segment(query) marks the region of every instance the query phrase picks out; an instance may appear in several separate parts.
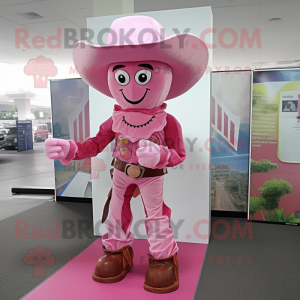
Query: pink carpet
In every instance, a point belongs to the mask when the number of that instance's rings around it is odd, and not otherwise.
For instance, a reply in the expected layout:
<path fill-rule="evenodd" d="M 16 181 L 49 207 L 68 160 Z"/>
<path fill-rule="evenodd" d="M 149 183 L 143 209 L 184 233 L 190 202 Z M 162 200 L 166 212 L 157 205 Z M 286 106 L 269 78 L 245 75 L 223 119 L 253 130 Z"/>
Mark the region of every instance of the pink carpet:
<path fill-rule="evenodd" d="M 135 240 L 133 246 L 135 254 L 134 259 L 134 267 L 122 282 L 111 284 L 104 284 L 93 281 L 92 276 L 96 262 L 102 254 L 102 240 L 101 237 L 71 261 L 44 282 L 30 293 L 22 299 L 27 300 L 64 300 L 68 299 L 77 300 L 89 299 L 87 300 L 112 299 L 140 299 L 144 300 L 151 299 L 184 299 L 186 300 L 193 299 L 196 289 L 206 251 L 207 245 L 203 244 L 183 243 L 178 243 L 179 249 L 178 257 L 179 261 L 179 268 L 180 282 L 179 289 L 175 292 L 163 295 L 146 292 L 143 288 L 145 274 L 147 269 L 148 259 L 147 255 L 148 251 L 148 244 L 147 240 Z"/>

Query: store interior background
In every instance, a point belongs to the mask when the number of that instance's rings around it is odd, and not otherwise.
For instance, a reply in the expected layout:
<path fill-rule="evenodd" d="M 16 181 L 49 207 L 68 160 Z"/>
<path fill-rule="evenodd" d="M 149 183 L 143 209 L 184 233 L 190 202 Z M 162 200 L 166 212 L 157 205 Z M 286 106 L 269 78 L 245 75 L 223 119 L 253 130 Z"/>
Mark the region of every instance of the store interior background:
<path fill-rule="evenodd" d="M 214 32 L 206 35 L 213 34 L 213 71 L 236 70 L 266 66 L 270 63 L 281 62 L 288 67 L 290 65 L 283 62 L 300 61 L 299 19 L 300 1 L 260 0 L 216 0 L 206 1 L 200 0 L 174 1 L 118 0 L 111 1 L 99 0 L 43 0 L 39 1 L 25 0 L 1 0 L 0 5 L 0 123 L 14 125 L 15 121 L 8 118 L 17 116 L 14 107 L 17 103 L 10 94 L 19 94 L 21 98 L 30 98 L 30 110 L 26 110 L 26 118 L 33 119 L 33 124 L 51 122 L 50 96 L 49 79 L 74 78 L 78 77 L 75 72 L 72 57 L 72 41 L 66 46 L 65 29 L 75 31 L 75 39 L 83 39 L 80 35 L 80 29 L 86 27 L 86 19 L 90 17 L 126 13 L 208 6 L 212 6 Z M 52 60 L 58 71 L 56 76 L 48 77 L 47 87 L 35 89 L 33 76 L 24 74 L 24 68 L 30 59 L 34 59 L 41 55 Z M 53 176 L 45 177 L 41 175 L 38 180 L 32 180 L 32 186 L 45 186 L 54 187 Z M 21 44 L 17 46 L 17 32 L 20 28 L 28 34 L 27 45 Z M 39 35 L 45 38 L 39 49 L 33 47 L 32 39 Z M 247 37 L 257 37 L 251 47 L 246 41 Z M 43 143 L 36 143 L 34 149 L 41 151 Z M 50 162 L 45 162 L 48 172 L 52 172 Z M 35 12 L 39 16 L 21 15 Z M 1 155 L 8 155 L 8 151 L 0 150 Z M 52 39 L 50 47 L 46 42 Z M 61 28 L 61 34 L 57 31 Z"/>

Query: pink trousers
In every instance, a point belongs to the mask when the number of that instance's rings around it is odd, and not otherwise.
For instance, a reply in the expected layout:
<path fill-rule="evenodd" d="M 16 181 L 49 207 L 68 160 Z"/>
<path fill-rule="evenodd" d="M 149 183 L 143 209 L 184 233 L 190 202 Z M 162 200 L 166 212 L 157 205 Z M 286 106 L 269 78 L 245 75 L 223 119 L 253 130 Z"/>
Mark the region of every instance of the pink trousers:
<path fill-rule="evenodd" d="M 171 210 L 163 201 L 163 176 L 144 178 L 137 180 L 128 177 L 121 171 L 114 169 L 112 197 L 110 205 L 110 210 L 106 228 L 107 232 L 102 238 L 104 246 L 109 250 L 117 250 L 121 248 L 132 244 L 134 239 L 134 235 L 130 230 L 133 218 L 130 206 L 130 202 L 136 186 L 139 187 L 146 215 L 145 222 L 148 239 L 150 246 L 150 253 L 155 258 L 166 258 L 178 252 L 178 248 L 174 238 L 173 230 L 170 225 Z"/>

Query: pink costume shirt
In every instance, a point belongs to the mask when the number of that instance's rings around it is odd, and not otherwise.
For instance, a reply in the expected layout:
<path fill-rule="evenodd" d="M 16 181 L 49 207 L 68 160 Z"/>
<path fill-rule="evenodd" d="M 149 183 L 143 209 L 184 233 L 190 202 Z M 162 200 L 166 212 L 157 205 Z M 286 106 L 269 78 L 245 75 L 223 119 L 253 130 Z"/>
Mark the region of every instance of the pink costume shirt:
<path fill-rule="evenodd" d="M 160 160 L 154 168 L 172 167 L 182 163 L 185 159 L 186 155 L 181 127 L 178 121 L 171 115 L 165 112 L 166 105 L 165 102 L 162 106 L 151 109 L 130 109 L 124 110 L 119 106 L 115 104 L 113 116 L 100 125 L 99 131 L 96 136 L 87 140 L 83 144 L 70 141 L 70 151 L 65 159 L 60 160 L 64 165 L 68 165 L 73 159 L 78 160 L 92 157 L 103 151 L 104 148 L 114 139 L 116 139 L 112 156 L 126 162 L 131 163 L 138 164 L 138 158 L 135 151 L 139 148 L 138 143 L 140 139 L 146 139 L 158 145 L 160 149 Z"/>

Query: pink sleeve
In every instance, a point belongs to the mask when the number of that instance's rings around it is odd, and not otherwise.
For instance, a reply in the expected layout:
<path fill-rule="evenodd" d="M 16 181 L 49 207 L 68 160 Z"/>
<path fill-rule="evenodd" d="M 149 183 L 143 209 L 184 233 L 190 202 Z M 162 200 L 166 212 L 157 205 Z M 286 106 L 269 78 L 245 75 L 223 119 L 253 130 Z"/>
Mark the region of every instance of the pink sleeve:
<path fill-rule="evenodd" d="M 73 160 L 79 160 L 92 157 L 103 151 L 104 148 L 115 138 L 115 134 L 112 130 L 112 123 L 113 121 L 111 116 L 108 120 L 101 124 L 99 131 L 95 137 L 87 139 L 86 141 L 81 144 L 80 142 L 75 143 L 73 140 L 69 140 L 70 145 L 70 149 L 65 159 L 60 160 L 62 164 L 67 165 Z"/>
<path fill-rule="evenodd" d="M 166 147 L 160 146 L 161 150 L 161 157 L 159 162 L 156 168 L 168 167 L 172 167 L 177 165 L 183 162 L 186 158 L 186 154 L 182 134 L 182 130 L 180 125 L 178 121 L 172 115 L 168 114 L 167 117 L 167 124 L 164 129 L 165 133 L 165 137 Z"/>
<path fill-rule="evenodd" d="M 73 160 L 78 149 L 77 145 L 76 144 L 73 140 L 68 140 L 69 144 L 70 144 L 70 148 L 68 153 L 66 157 L 64 159 L 60 159 L 60 162 L 64 165 L 70 165 L 71 161 Z"/>

